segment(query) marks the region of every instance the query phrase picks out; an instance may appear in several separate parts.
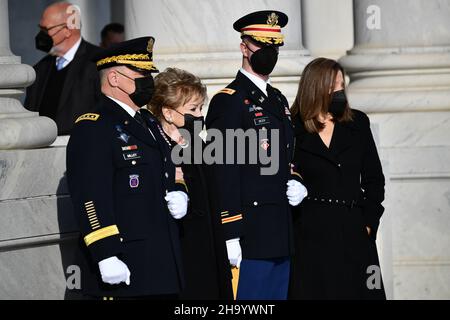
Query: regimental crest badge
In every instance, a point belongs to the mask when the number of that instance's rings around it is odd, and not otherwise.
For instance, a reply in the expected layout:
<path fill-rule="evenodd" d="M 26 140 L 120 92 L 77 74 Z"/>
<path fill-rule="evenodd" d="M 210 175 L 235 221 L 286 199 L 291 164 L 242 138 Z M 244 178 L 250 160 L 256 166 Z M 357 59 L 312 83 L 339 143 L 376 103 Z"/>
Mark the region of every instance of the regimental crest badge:
<path fill-rule="evenodd" d="M 135 189 L 139 187 L 139 175 L 130 175 L 129 178 L 130 178 L 129 182 L 130 188 Z"/>
<path fill-rule="evenodd" d="M 271 13 L 268 17 L 267 24 L 273 26 L 277 25 L 278 24 L 279 16 L 275 13 Z"/>
<path fill-rule="evenodd" d="M 268 150 L 270 146 L 269 139 L 262 139 L 261 142 L 261 148 L 266 151 Z"/>

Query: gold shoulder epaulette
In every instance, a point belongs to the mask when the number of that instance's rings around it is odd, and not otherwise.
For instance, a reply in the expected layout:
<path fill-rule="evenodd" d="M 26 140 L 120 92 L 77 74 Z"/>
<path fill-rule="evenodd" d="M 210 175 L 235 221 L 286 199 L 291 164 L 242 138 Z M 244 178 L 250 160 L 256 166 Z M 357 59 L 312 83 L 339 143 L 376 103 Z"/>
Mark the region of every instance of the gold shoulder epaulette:
<path fill-rule="evenodd" d="M 76 123 L 80 122 L 81 121 L 87 120 L 92 121 L 96 121 L 100 118 L 100 114 L 88 113 L 79 117 L 75 122 Z"/>
<path fill-rule="evenodd" d="M 228 88 L 225 88 L 221 90 L 217 93 L 219 94 L 220 93 L 224 93 L 229 95 L 233 95 L 236 91 L 236 90 Z"/>

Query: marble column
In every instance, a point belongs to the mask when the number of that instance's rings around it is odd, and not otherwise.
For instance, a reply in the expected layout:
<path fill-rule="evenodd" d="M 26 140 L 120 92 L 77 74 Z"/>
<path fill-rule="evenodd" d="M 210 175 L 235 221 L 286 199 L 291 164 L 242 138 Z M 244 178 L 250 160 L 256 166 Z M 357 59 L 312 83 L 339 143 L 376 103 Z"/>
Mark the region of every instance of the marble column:
<path fill-rule="evenodd" d="M 407 105 L 407 111 L 440 110 L 450 110 L 450 20 L 448 16 L 450 9 L 450 1 L 443 0 L 354 0 L 355 36 L 355 46 L 341 62 L 350 74 L 352 81 L 351 89 L 353 104 L 363 107 L 370 112 L 404 112 Z M 375 100 L 373 92 L 378 93 Z"/>
<path fill-rule="evenodd" d="M 389 296 L 398 299 L 450 299 L 450 235 L 448 231 L 450 224 L 450 135 L 450 19 L 450 0 L 354 0 L 354 17 L 355 47 L 340 61 L 350 76 L 349 96 L 351 105 L 368 113 L 374 126 L 378 128 L 379 148 L 387 178 L 386 211 L 380 229 L 381 264 L 389 266 L 387 284 Z"/>
<path fill-rule="evenodd" d="M 78 6 L 81 14 L 81 30 L 83 38 L 88 41 L 95 45 L 99 45 L 101 41 L 100 33 L 104 26 L 110 23 L 112 14 L 111 8 L 112 4 L 111 0 L 97 0 L 93 1 L 85 0 L 69 0 L 72 4 Z M 72 14 L 75 14 L 75 11 L 71 11 Z"/>
<path fill-rule="evenodd" d="M 353 45 L 353 0 L 302 0 L 302 15 L 303 37 L 303 42 L 305 46 L 314 57 L 326 57 L 332 59 L 337 59 L 345 55 L 347 51 L 351 49 Z"/>
<path fill-rule="evenodd" d="M 125 18 L 125 7 L 126 5 L 125 0 L 110 0 L 111 12 L 111 22 L 115 22 L 119 23 L 124 24 Z"/>
<path fill-rule="evenodd" d="M 27 65 L 21 64 L 21 59 L 10 52 L 9 39 L 8 0 L 0 0 L 0 150 L 13 149 L 26 149 L 42 147 L 50 145 L 56 138 L 57 134 L 57 128 L 55 123 L 50 118 L 40 117 L 35 113 L 29 112 L 20 104 L 19 97 L 23 94 L 24 88 L 32 84 L 35 78 L 35 74 L 33 68 Z"/>
<path fill-rule="evenodd" d="M 163 71 L 167 66 L 172 66 L 185 69 L 201 77 L 207 85 L 211 94 L 222 88 L 234 78 L 241 65 L 241 55 L 239 47 L 240 35 L 232 27 L 234 21 L 248 13 L 259 10 L 277 10 L 285 12 L 289 17 L 289 22 L 284 31 L 286 38 L 286 44 L 280 51 L 280 58 L 272 79 L 276 86 L 286 94 L 291 101 L 295 98 L 299 78 L 304 66 L 311 60 L 308 51 L 304 49 L 302 42 L 301 13 L 301 1 L 291 0 L 280 1 L 270 0 L 251 0 L 247 1 L 233 0 L 228 1 L 210 0 L 189 0 L 181 2 L 174 0 L 156 0 L 151 2 L 143 0 L 131 0 L 126 2 L 125 13 L 125 24 L 127 37 L 131 38 L 148 35 L 153 35 L 156 39 L 154 54 L 155 64 Z"/>

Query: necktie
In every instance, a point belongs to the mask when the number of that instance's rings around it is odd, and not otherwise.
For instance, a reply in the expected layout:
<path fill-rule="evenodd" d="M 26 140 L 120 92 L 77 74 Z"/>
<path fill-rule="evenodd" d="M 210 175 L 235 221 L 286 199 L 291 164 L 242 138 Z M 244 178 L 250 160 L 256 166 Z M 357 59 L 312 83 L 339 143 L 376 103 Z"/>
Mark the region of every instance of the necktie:
<path fill-rule="evenodd" d="M 266 90 L 267 92 L 268 97 L 272 97 L 273 98 L 275 94 L 275 92 L 273 88 L 270 84 L 267 84 Z"/>
<path fill-rule="evenodd" d="M 56 65 L 57 70 L 59 71 L 63 69 L 64 64 L 67 60 L 63 57 L 59 57 L 57 60 Z"/>
<path fill-rule="evenodd" d="M 136 112 L 136 113 L 134 117 L 134 118 L 144 129 L 148 129 L 148 127 L 143 117 L 140 113 L 141 112 Z"/>
<path fill-rule="evenodd" d="M 282 103 L 281 102 L 280 98 L 273 87 L 269 84 L 267 84 L 267 88 L 266 88 L 271 107 L 274 108 L 272 109 L 281 115 L 285 114 L 285 110 Z"/>

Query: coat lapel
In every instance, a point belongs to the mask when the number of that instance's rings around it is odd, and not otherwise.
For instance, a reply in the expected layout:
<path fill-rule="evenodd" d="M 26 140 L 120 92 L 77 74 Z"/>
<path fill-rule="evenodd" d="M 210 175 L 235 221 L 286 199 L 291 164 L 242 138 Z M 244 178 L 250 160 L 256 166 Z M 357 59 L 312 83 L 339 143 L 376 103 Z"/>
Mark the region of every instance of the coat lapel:
<path fill-rule="evenodd" d="M 333 163 L 337 164 L 338 161 L 335 155 L 325 145 L 321 139 L 318 133 L 311 133 L 307 132 L 302 123 L 297 125 L 296 144 L 299 148 L 309 153 L 319 156 L 328 160 Z"/>
<path fill-rule="evenodd" d="M 329 149 L 325 146 L 318 133 L 308 133 L 301 123 L 299 130 L 297 137 L 297 145 L 302 149 L 310 153 L 323 157 L 336 164 L 339 164 L 339 155 L 341 154 L 353 146 L 355 137 L 352 131 L 351 124 L 345 124 L 337 122 L 335 126 L 331 143 Z"/>
<path fill-rule="evenodd" d="M 337 158 L 336 157 L 325 145 L 321 139 L 319 135 L 320 134 L 314 133 L 316 134 L 307 134 L 304 140 L 304 141 L 299 143 L 299 147 L 309 152 L 324 158 L 332 162 L 337 164 L 338 162 Z"/>
<path fill-rule="evenodd" d="M 275 96 L 268 97 L 249 79 L 243 74 L 240 71 L 237 76 L 237 80 L 243 84 L 243 87 L 245 87 L 249 96 L 256 105 L 263 108 L 266 111 L 270 113 L 280 120 L 283 120 L 283 116 L 279 109 L 276 107 L 279 106 L 279 102 L 275 101 Z"/>
<path fill-rule="evenodd" d="M 151 146 L 155 147 L 159 145 L 157 140 L 156 139 L 156 133 L 152 132 L 152 133 L 145 131 L 147 130 L 141 126 L 136 120 L 131 118 L 131 116 L 129 116 L 129 121 L 128 119 L 125 123 L 124 121 L 124 129 L 130 133 L 133 136 L 139 140 L 150 146 Z"/>
<path fill-rule="evenodd" d="M 121 130 L 125 131 L 135 138 L 152 147 L 157 147 L 158 143 L 155 136 L 155 138 L 148 132 L 134 119 L 123 109 L 117 104 L 113 101 L 107 97 L 104 97 L 106 103 L 116 119 L 118 127 L 119 125 Z"/>
<path fill-rule="evenodd" d="M 159 121 L 153 116 L 151 112 L 146 109 L 141 109 L 140 111 L 142 115 L 148 126 L 154 135 L 159 144 L 161 148 L 167 152 L 170 152 L 171 148 L 170 143 L 170 141 L 166 140 L 165 137 L 168 139 L 165 135 L 165 134 Z"/>
<path fill-rule="evenodd" d="M 77 51 L 74 58 L 70 64 L 70 68 L 67 75 L 63 89 L 58 107 L 60 109 L 65 106 L 70 93 L 72 90 L 73 86 L 79 77 L 79 74 L 85 60 L 81 57 L 86 53 L 86 44 L 84 40 L 82 40 L 80 46 Z"/>
<path fill-rule="evenodd" d="M 46 59 L 45 64 L 39 72 L 40 73 L 42 77 L 39 82 L 36 94 L 37 95 L 36 99 L 37 103 L 35 106 L 29 106 L 35 108 L 39 106 L 39 108 L 40 108 L 42 104 L 42 100 L 44 96 L 47 85 L 51 72 L 52 65 L 56 63 L 56 58 L 52 56 L 49 56 L 47 60 Z M 38 109 L 34 111 L 39 111 L 39 109 Z"/>
<path fill-rule="evenodd" d="M 337 122 L 334 129 L 332 145 L 329 147 L 331 147 L 334 154 L 338 155 L 342 153 L 351 147 L 353 144 L 354 135 L 353 135 L 350 127 L 346 124 L 341 123 Z"/>

